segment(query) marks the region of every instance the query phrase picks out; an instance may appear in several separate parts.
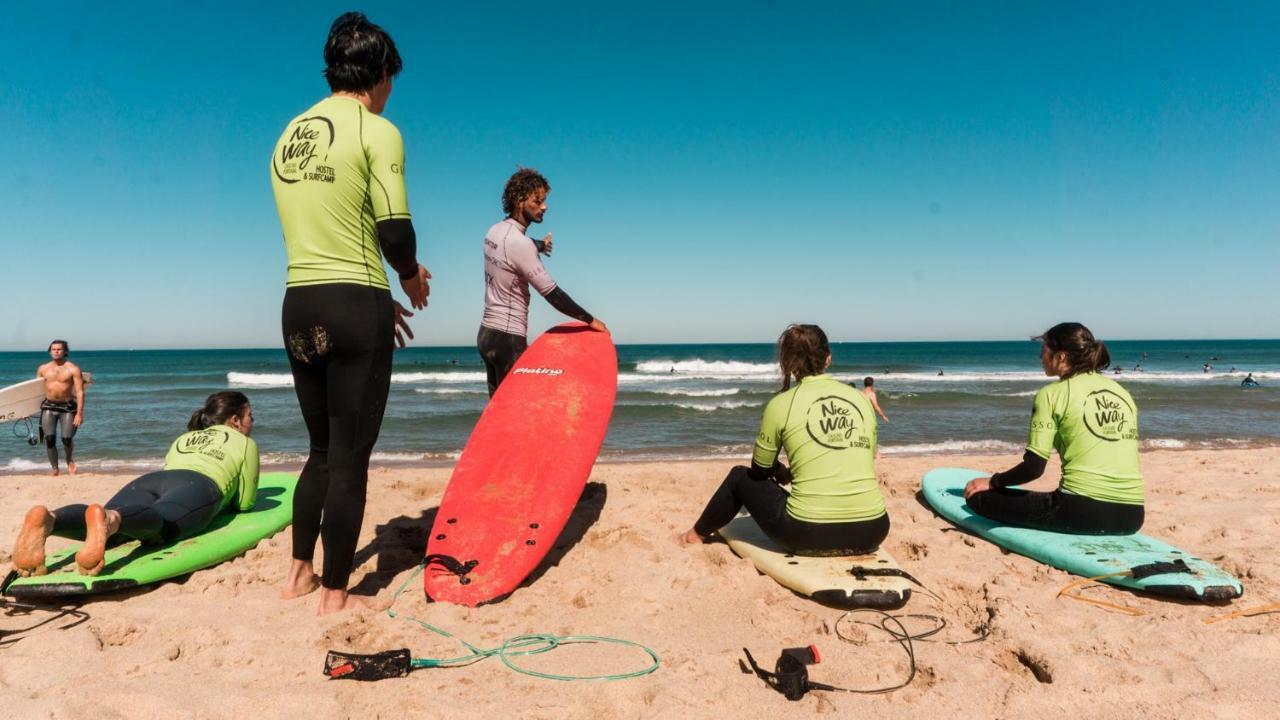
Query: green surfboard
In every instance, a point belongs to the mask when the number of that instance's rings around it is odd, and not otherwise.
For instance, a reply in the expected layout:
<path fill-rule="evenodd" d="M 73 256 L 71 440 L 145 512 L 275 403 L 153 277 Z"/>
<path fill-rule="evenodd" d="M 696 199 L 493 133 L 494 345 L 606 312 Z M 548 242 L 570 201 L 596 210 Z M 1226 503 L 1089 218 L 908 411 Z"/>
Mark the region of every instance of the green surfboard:
<path fill-rule="evenodd" d="M 292 518 L 292 500 L 297 478 L 289 473 L 268 473 L 260 476 L 257 498 L 254 507 L 246 513 L 220 513 L 201 534 L 167 545 L 146 546 L 137 541 L 130 541 L 107 549 L 103 571 L 97 576 L 80 575 L 73 557 L 78 547 L 49 555 L 46 563 L 49 571 L 46 575 L 23 578 L 16 577 L 3 588 L 4 593 L 21 600 L 55 600 L 144 586 L 213 566 L 242 554 L 289 525 Z"/>
<path fill-rule="evenodd" d="M 1240 581 L 1207 561 L 1144 534 L 1120 535 L 1077 535 L 1032 529 L 1003 524 L 975 514 L 964 501 L 963 490 L 969 480 L 991 474 L 967 469 L 943 468 L 930 471 L 923 477 L 922 494 L 929 505 L 943 517 L 993 543 L 1056 568 L 1084 577 L 1094 577 L 1124 571 L 1136 571 L 1135 576 L 1103 577 L 1105 583 L 1159 595 L 1191 599 L 1223 601 L 1240 597 L 1244 590 Z M 1156 572 L 1176 563 L 1181 568 L 1170 572 Z"/>

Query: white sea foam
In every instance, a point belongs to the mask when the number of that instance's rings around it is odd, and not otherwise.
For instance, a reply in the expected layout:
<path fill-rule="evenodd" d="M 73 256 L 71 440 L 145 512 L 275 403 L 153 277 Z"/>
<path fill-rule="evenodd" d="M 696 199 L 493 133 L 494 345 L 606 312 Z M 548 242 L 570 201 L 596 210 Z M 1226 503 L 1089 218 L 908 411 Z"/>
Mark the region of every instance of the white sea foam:
<path fill-rule="evenodd" d="M 744 377 L 766 379 L 779 376 L 779 366 L 775 363 L 753 363 L 737 361 L 710 361 L 699 359 L 677 361 L 665 360 L 642 361 L 635 366 L 638 374 L 704 378 L 740 378 Z"/>
<path fill-rule="evenodd" d="M 393 373 L 391 379 L 392 383 L 440 383 L 449 384 L 472 383 L 486 383 L 486 376 L 484 372 L 454 371 L 456 372 L 415 372 Z"/>
<path fill-rule="evenodd" d="M 942 442 L 895 445 L 882 445 L 880 449 L 883 454 L 890 455 L 951 454 L 968 453 L 1014 453 L 1023 448 L 1020 444 L 998 440 L 947 440 Z"/>
<path fill-rule="evenodd" d="M 483 394 L 487 391 L 483 389 L 473 389 L 475 390 L 452 388 L 415 388 L 413 392 L 422 394 L 445 395 L 476 394 Z"/>
<path fill-rule="evenodd" d="M 449 452 L 428 452 L 424 453 L 406 452 L 384 452 L 376 451 L 371 454 L 371 462 L 376 462 L 392 464 L 398 464 L 422 462 L 430 462 L 453 461 L 460 457 L 461 450 Z"/>
<path fill-rule="evenodd" d="M 1034 397 L 1038 391 L 1036 390 L 1027 390 L 1025 391 L 1002 393 L 992 393 L 992 395 L 1000 397 Z"/>
<path fill-rule="evenodd" d="M 661 388 L 652 390 L 654 393 L 667 395 L 693 397 L 724 397 L 738 394 L 741 391 L 737 388 L 711 389 L 673 388 Z"/>
<path fill-rule="evenodd" d="M 164 464 L 164 458 L 154 458 L 116 459 L 89 459 L 77 460 L 77 471 L 100 472 L 118 472 L 124 470 L 150 470 L 161 469 Z M 15 473 L 44 472 L 49 470 L 48 462 L 35 462 L 20 458 L 11 458 L 7 464 L 0 467 L 0 473 Z M 66 473 L 65 466 L 61 472 Z"/>
<path fill-rule="evenodd" d="M 748 401 L 721 401 L 723 402 L 701 403 L 673 403 L 675 407 L 686 409 L 701 411 L 713 411 L 727 409 L 735 409 L 759 406 L 759 403 Z"/>
<path fill-rule="evenodd" d="M 293 383 L 292 375 L 288 373 L 258 373 L 236 372 L 227 372 L 228 386 L 232 388 L 260 388 L 291 387 Z"/>
<path fill-rule="evenodd" d="M 1152 439 L 1145 439 L 1140 442 L 1140 446 L 1145 449 L 1182 449 L 1187 447 L 1188 443 L 1182 440 L 1167 438 L 1156 438 Z"/>
<path fill-rule="evenodd" d="M 49 469 L 49 465 L 46 463 L 35 462 L 20 458 L 11 458 L 6 466 L 0 466 L 0 471 L 16 473 L 22 473 L 40 471 Z"/>
<path fill-rule="evenodd" d="M 434 383 L 446 384 L 485 383 L 486 377 L 483 372 L 410 372 L 392 373 L 391 382 L 398 384 L 411 384 Z M 236 388 L 263 388 L 290 387 L 294 384 L 291 373 L 250 373 L 233 371 L 227 373 L 228 386 Z"/>

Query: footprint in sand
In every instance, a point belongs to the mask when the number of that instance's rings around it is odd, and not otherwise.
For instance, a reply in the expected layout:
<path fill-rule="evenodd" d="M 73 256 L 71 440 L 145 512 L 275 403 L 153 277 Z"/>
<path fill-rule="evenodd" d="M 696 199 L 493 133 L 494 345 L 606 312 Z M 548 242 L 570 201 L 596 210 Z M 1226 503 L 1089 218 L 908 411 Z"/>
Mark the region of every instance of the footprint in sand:
<path fill-rule="evenodd" d="M 145 628 L 129 621 L 112 619 L 95 622 L 90 626 L 94 635 L 103 647 L 121 647 L 131 645 L 141 639 L 145 633 Z"/>
<path fill-rule="evenodd" d="M 928 547 L 925 543 L 907 542 L 904 547 L 905 554 L 910 560 L 918 561 L 928 556 Z"/>

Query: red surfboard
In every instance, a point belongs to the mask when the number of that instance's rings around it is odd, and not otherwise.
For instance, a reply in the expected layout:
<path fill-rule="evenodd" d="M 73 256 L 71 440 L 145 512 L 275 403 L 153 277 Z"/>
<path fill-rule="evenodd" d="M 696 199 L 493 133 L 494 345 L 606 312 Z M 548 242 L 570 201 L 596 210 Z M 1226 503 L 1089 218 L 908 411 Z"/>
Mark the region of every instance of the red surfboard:
<path fill-rule="evenodd" d="M 431 598 L 472 607 L 510 593 L 535 569 L 556 542 L 583 490 L 604 439 L 614 403 L 617 384 L 617 355 L 610 336 L 576 322 L 556 326 L 544 333 L 522 355 L 483 412 L 456 465 L 436 515 L 426 549 L 428 562 L 424 576 L 425 591 Z"/>

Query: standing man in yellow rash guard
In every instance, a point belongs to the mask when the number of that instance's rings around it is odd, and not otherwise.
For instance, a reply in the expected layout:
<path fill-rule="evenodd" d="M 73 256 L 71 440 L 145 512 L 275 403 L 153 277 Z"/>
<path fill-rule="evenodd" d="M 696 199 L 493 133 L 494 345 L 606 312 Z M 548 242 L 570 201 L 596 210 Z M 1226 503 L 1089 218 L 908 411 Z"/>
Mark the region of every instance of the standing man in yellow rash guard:
<path fill-rule="evenodd" d="M 413 337 L 403 318 L 413 314 L 392 300 L 383 259 L 391 265 L 414 309 L 426 307 L 430 274 L 416 259 L 416 239 L 407 202 L 403 141 L 396 127 L 381 116 L 403 62 L 389 34 L 359 13 L 347 13 L 334 20 L 324 50 L 325 76 L 333 93 L 290 121 L 275 146 L 269 169 L 288 257 L 287 287 L 282 310 L 282 329 L 300 408 L 310 436 L 310 453 L 294 498 L 293 561 L 281 593 L 284 598 L 300 597 L 321 586 L 319 615 L 353 607 L 347 588 L 364 511 L 369 458 L 378 435 L 389 389 L 394 341 L 404 346 L 401 330 Z M 323 545 L 323 570 L 317 576 L 312 560 L 317 537 Z"/>

